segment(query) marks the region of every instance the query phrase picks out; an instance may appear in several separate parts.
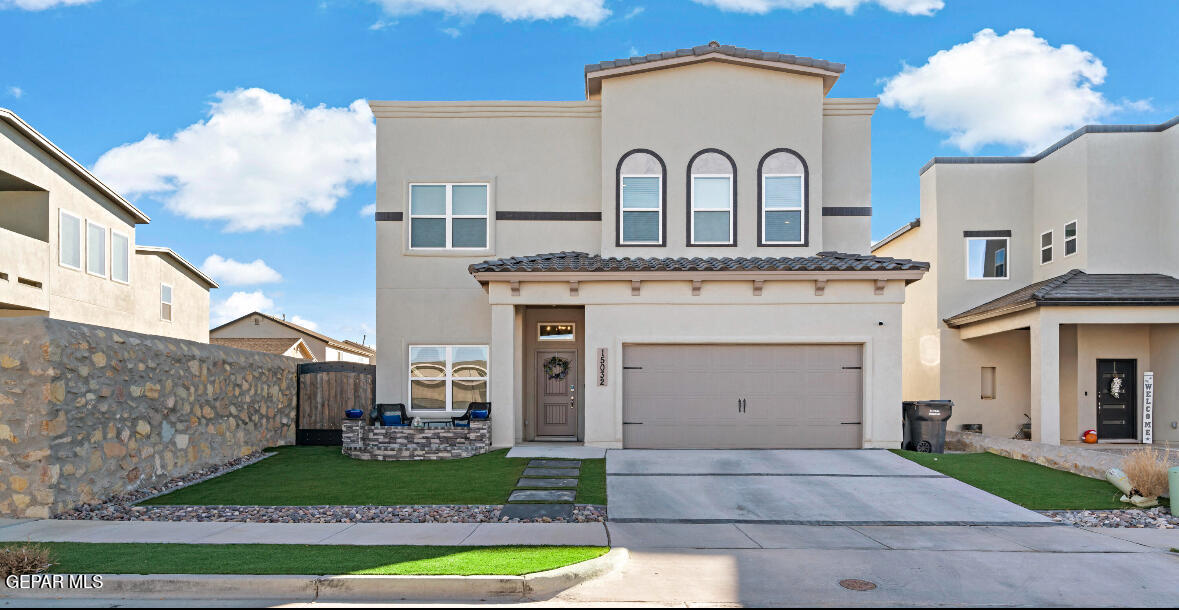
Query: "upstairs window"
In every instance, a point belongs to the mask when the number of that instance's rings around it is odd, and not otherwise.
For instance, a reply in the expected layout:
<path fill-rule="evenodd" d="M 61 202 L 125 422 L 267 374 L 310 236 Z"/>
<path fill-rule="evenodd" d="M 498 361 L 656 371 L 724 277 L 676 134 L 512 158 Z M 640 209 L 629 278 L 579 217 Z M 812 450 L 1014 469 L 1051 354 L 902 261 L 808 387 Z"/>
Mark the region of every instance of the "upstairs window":
<path fill-rule="evenodd" d="M 482 250 L 488 248 L 489 236 L 489 184 L 411 184 L 410 189 L 410 248 L 415 249 L 459 249 Z"/>
<path fill-rule="evenodd" d="M 82 265 L 83 238 L 82 227 L 82 219 L 62 209 L 59 214 L 59 262 L 61 266 L 81 271 Z"/>
<path fill-rule="evenodd" d="M 1041 234 L 1040 239 L 1040 264 L 1046 264 L 1052 262 L 1053 258 L 1053 231 L 1049 230 Z"/>
<path fill-rule="evenodd" d="M 1077 253 L 1078 246 L 1078 240 L 1077 221 L 1072 221 L 1064 225 L 1064 254 L 1066 257 Z"/>
<path fill-rule="evenodd" d="M 728 155 L 718 150 L 708 149 L 695 155 L 689 164 L 689 200 L 688 245 L 735 245 L 735 184 L 736 166 Z"/>
<path fill-rule="evenodd" d="M 767 154 L 759 165 L 759 246 L 798 246 L 807 244 L 807 177 L 808 171 L 804 160 L 794 152 L 786 149 L 780 149 Z"/>
<path fill-rule="evenodd" d="M 1007 279 L 1009 270 L 1008 249 L 1009 238 L 1004 237 L 1000 238 L 967 238 L 967 279 L 973 280 L 988 279 Z"/>
<path fill-rule="evenodd" d="M 173 301 L 172 286 L 167 284 L 161 284 L 160 298 L 161 300 L 161 320 L 168 321 L 172 321 L 172 305 Z"/>
<path fill-rule="evenodd" d="M 617 246 L 633 245 L 663 246 L 665 221 L 665 171 L 663 161 L 652 152 L 640 150 L 628 152 L 620 161 L 617 169 L 618 177 L 618 217 Z"/>
<path fill-rule="evenodd" d="M 130 239 L 128 235 L 111 230 L 111 277 L 113 281 L 124 283 L 129 283 Z"/>
<path fill-rule="evenodd" d="M 102 277 L 107 277 L 107 231 L 106 227 L 93 222 L 87 221 L 86 246 L 86 268 L 88 273 Z"/>

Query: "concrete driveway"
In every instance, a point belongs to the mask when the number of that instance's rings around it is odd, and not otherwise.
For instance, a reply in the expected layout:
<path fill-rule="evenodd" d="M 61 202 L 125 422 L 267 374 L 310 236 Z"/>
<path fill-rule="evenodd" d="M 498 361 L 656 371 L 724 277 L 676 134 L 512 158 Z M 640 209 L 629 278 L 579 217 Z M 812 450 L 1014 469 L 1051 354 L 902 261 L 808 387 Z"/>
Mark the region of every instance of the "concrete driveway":
<path fill-rule="evenodd" d="M 610 523 L 834 525 L 1039 525 L 1052 523 L 1048 518 L 882 450 L 612 450 L 607 453 L 608 506 Z"/>

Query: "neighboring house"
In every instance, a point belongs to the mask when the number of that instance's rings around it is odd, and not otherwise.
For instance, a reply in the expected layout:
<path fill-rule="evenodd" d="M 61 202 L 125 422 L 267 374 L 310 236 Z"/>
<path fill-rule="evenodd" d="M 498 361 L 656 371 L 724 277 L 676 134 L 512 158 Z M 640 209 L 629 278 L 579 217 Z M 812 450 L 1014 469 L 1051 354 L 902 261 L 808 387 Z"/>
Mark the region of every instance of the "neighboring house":
<path fill-rule="evenodd" d="M 288 321 L 283 317 L 277 317 L 259 312 L 253 312 L 209 330 L 211 339 L 300 339 L 311 355 L 310 359 L 318 362 L 340 361 L 375 364 L 376 350 L 372 347 L 346 340 L 340 341 Z"/>
<path fill-rule="evenodd" d="M 226 337 L 220 338 L 214 337 L 209 340 L 211 344 L 262 352 L 313 361 L 316 359 L 307 345 L 300 337 L 272 338 L 238 338 Z"/>
<path fill-rule="evenodd" d="M 378 403 L 406 403 L 417 416 L 441 418 L 460 413 L 472 400 L 493 402 L 493 443 L 500 446 L 535 440 L 566 440 L 607 447 L 895 447 L 901 442 L 900 321 L 905 285 L 923 276 L 927 263 L 832 252 L 866 252 L 870 245 L 870 121 L 878 100 L 826 97 L 845 67 L 838 63 L 714 44 L 586 66 L 584 102 L 371 102 L 378 129 L 377 244 Z"/>
<path fill-rule="evenodd" d="M 921 217 L 875 245 L 873 253 L 935 261 L 930 277 L 909 287 L 904 316 L 905 398 L 949 398 L 955 401 L 952 424 L 983 424 L 984 433 L 1010 437 L 1031 416 L 1033 438 L 1049 443 L 1077 440 L 1085 430 L 1096 429 L 1099 439 L 1125 441 L 1143 440 L 1146 372 L 1154 373 L 1153 439 L 1179 441 L 1179 279 L 1179 243 L 1172 234 L 1179 220 L 1179 118 L 1158 125 L 1089 126 L 1079 130 L 1034 157 L 936 157 L 921 170 Z"/>
<path fill-rule="evenodd" d="M 0 317 L 43 316 L 207 343 L 208 339 L 210 291 L 218 284 L 168 248 L 137 245 L 136 227 L 150 222 L 147 216 L 104 184 L 11 111 L 0 108 Z"/>

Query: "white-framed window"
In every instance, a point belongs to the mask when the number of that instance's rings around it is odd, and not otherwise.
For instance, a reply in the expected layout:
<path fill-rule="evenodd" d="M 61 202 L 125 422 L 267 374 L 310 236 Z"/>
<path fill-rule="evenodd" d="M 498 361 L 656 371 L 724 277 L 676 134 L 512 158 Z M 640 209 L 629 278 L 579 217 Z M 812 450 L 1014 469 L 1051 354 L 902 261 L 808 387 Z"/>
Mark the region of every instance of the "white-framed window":
<path fill-rule="evenodd" d="M 620 243 L 624 245 L 639 245 L 643 244 L 660 245 L 663 240 L 662 174 L 622 174 L 619 181 L 620 196 Z"/>
<path fill-rule="evenodd" d="M 995 280 L 1008 279 L 1009 267 L 1008 255 L 1009 251 L 1009 237 L 986 237 L 982 238 L 966 238 L 966 279 L 971 280 Z"/>
<path fill-rule="evenodd" d="M 173 311 L 172 313 L 173 297 L 173 287 L 168 284 L 161 284 L 160 296 L 161 308 L 160 313 L 162 321 L 172 321 Z"/>
<path fill-rule="evenodd" d="M 761 240 L 763 244 L 785 245 L 786 244 L 803 244 L 806 233 L 804 207 L 804 176 L 800 174 L 762 174 L 762 199 L 761 203 L 762 229 Z"/>
<path fill-rule="evenodd" d="M 80 271 L 82 267 L 83 249 L 83 222 L 82 218 L 64 210 L 59 210 L 59 264 L 64 267 Z"/>
<path fill-rule="evenodd" d="M 129 284 L 130 274 L 130 247 L 131 241 L 129 235 L 117 231 L 111 230 L 111 279 L 117 282 Z"/>
<path fill-rule="evenodd" d="M 1067 257 L 1077 253 L 1078 247 L 1078 221 L 1074 220 L 1069 222 L 1064 225 L 1064 256 Z"/>
<path fill-rule="evenodd" d="M 489 347 L 485 345 L 410 345 L 409 350 L 409 405 L 411 410 L 429 410 L 455 412 L 463 412 L 471 402 L 486 402 L 488 398 L 488 363 Z"/>
<path fill-rule="evenodd" d="M 409 242 L 412 249 L 484 250 L 489 247 L 489 197 L 490 185 L 486 183 L 416 183 L 410 185 L 409 228 Z"/>
<path fill-rule="evenodd" d="M 733 176 L 729 174 L 692 174 L 690 227 L 691 243 L 695 245 L 712 244 L 733 244 Z"/>
<path fill-rule="evenodd" d="M 1040 264 L 1046 264 L 1052 262 L 1053 258 L 1053 246 L 1054 234 L 1053 229 L 1040 234 Z"/>
<path fill-rule="evenodd" d="M 107 227 L 88 220 L 86 224 L 86 273 L 104 278 L 108 277 L 107 268 Z"/>
<path fill-rule="evenodd" d="M 539 322 L 537 337 L 538 341 L 572 341 L 576 340 L 576 324 L 571 322 Z"/>

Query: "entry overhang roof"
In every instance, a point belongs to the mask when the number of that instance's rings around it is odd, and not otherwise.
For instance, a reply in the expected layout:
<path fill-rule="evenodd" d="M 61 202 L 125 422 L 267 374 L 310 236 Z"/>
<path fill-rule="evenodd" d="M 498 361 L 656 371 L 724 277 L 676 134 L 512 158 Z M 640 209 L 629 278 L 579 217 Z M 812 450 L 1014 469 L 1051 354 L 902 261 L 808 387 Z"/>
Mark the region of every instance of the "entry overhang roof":
<path fill-rule="evenodd" d="M 919 279 L 929 268 L 929 263 L 905 259 L 833 252 L 821 252 L 813 256 L 799 257 L 695 257 L 657 258 L 607 257 L 575 251 L 569 251 L 489 260 L 470 265 L 468 271 L 482 282 L 526 275 L 528 279 L 546 281 L 552 276 L 578 275 L 590 279 L 604 279 L 623 276 L 638 279 L 657 279 L 649 274 L 658 274 L 660 279 L 670 276 L 675 279 L 680 275 L 698 277 L 702 275 L 733 276 L 796 275 L 805 277 L 862 274 L 865 279 L 887 276 L 912 280 Z"/>
<path fill-rule="evenodd" d="M 1074 269 L 1064 274 L 1026 286 L 944 320 L 948 327 L 957 328 L 976 322 L 1040 306 L 1179 306 L 1179 279 L 1161 274 L 1088 274 L 1080 270 Z"/>

